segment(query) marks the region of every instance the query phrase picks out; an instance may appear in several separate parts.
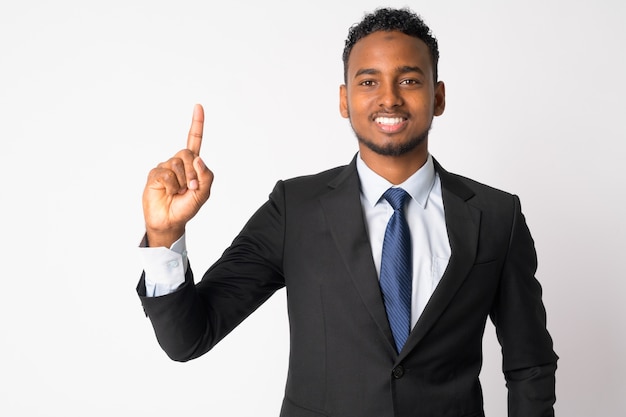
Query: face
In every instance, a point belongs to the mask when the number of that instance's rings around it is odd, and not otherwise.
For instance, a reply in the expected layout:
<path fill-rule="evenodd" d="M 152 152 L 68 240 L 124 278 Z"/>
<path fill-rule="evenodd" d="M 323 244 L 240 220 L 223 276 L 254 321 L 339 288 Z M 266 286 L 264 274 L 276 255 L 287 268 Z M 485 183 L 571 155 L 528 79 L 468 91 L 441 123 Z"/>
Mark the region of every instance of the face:
<path fill-rule="evenodd" d="M 428 48 L 423 41 L 397 31 L 389 32 L 380 31 L 371 34 L 358 41 L 354 46 L 349 56 L 346 83 L 340 87 L 340 110 L 343 117 L 348 118 L 359 141 L 359 147 L 362 155 L 371 154 L 386 156 L 399 156 L 415 152 L 427 152 L 427 139 L 433 116 L 442 115 L 445 105 L 445 90 L 442 82 L 434 83 L 432 64 Z"/>

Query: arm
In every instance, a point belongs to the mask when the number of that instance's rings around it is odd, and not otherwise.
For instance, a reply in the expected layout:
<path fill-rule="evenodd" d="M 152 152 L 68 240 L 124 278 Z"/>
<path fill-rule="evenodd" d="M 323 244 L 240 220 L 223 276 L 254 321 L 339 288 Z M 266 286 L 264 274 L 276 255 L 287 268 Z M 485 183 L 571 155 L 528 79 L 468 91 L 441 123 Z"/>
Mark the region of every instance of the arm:
<path fill-rule="evenodd" d="M 282 186 L 277 186 L 270 201 L 261 208 L 218 262 L 206 273 L 199 285 L 194 285 L 194 279 L 190 266 L 184 269 L 184 282 L 171 293 L 155 297 L 148 297 L 146 291 L 146 277 L 144 272 L 137 288 L 144 310 L 151 320 L 160 345 L 173 360 L 184 361 L 198 357 L 210 349 L 273 293 L 277 289 L 284 285 L 281 272 L 282 242 Z M 184 234 L 186 224 L 209 198 L 213 175 L 200 158 L 199 154 L 202 137 L 204 116 L 202 106 L 196 105 L 186 147 L 172 158 L 151 170 L 143 195 L 143 203 L 147 245 L 151 247 L 169 247 Z M 181 272 L 182 279 L 183 266 L 177 265 Z"/>
<path fill-rule="evenodd" d="M 163 267 L 163 257 L 157 256 L 155 261 L 154 250 L 158 253 L 166 252 L 171 259 L 171 254 L 166 250 L 181 241 L 184 247 L 184 234 L 186 223 L 195 216 L 201 207 L 208 199 L 213 179 L 213 175 L 199 156 L 202 141 L 204 117 L 203 106 L 195 105 L 192 121 L 187 140 L 187 146 L 168 160 L 159 164 L 150 171 L 143 194 L 142 202 L 146 229 L 146 233 L 140 246 L 146 267 L 137 289 L 138 293 L 143 301 L 147 297 L 154 297 L 154 302 L 144 302 L 144 309 L 148 315 L 149 308 L 145 305 L 159 304 L 164 306 L 163 299 L 171 300 L 180 296 L 175 290 L 184 282 L 193 281 L 191 274 L 187 267 L 186 253 L 182 252 L 182 262 L 173 258 Z M 155 297 L 171 293 L 172 297 Z M 146 281 L 146 270 L 150 275 Z M 165 286 L 159 285 L 165 281 Z M 174 270 L 167 270 L 174 266 Z"/>
<path fill-rule="evenodd" d="M 197 358 L 208 351 L 264 302 L 278 289 L 285 285 L 282 270 L 283 234 L 284 225 L 282 183 L 279 182 L 268 200 L 252 217 L 224 254 L 207 272 L 199 283 L 195 286 L 191 267 L 187 269 L 184 283 L 176 292 L 160 297 L 145 297 L 144 276 L 137 288 L 145 311 L 152 323 L 159 343 L 171 359 L 181 361 Z"/>
<path fill-rule="evenodd" d="M 507 256 L 503 267 L 501 281 L 497 300 L 491 313 L 503 354 L 503 369 L 509 393 L 508 401 L 509 417 L 549 417 L 554 415 L 553 405 L 555 401 L 555 374 L 557 357 L 553 350 L 553 343 L 546 327 L 546 312 L 541 298 L 542 289 L 535 277 L 537 262 L 534 244 L 521 210 L 519 199 L 515 195 L 513 219 Z"/>

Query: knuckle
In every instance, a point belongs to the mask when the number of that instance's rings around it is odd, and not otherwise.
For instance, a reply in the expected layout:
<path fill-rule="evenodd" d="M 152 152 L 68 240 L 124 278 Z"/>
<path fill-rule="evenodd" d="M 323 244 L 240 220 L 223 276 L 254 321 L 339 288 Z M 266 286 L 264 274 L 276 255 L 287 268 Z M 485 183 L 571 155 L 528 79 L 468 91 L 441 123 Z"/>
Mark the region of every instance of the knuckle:
<path fill-rule="evenodd" d="M 159 167 L 152 169 L 149 174 L 149 178 L 157 179 L 166 180 L 166 181 L 172 178 L 176 177 L 176 175 L 171 169 L 164 167 Z"/>
<path fill-rule="evenodd" d="M 165 171 L 167 171 L 166 167 L 165 169 L 160 163 L 158 166 L 150 170 L 150 171 L 147 177 L 153 179 L 158 178 L 163 176 Z"/>
<path fill-rule="evenodd" d="M 179 173 L 184 171 L 184 165 L 183 161 L 179 158 L 171 158 L 169 166 L 172 171 L 179 172 Z"/>
<path fill-rule="evenodd" d="M 192 157 L 193 157 L 193 155 L 191 151 L 187 149 L 182 149 L 174 156 L 181 159 L 186 159 Z"/>

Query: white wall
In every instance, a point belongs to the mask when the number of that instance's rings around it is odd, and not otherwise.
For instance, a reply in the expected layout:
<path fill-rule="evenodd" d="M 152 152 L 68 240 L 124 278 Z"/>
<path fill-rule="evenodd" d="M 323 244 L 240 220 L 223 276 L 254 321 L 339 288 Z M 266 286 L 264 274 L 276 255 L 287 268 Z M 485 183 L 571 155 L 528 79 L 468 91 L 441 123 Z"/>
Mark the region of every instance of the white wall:
<path fill-rule="evenodd" d="M 1 262 L 0 321 L 0 414 L 9 416 L 130 415 L 171 416 L 205 411 L 206 415 L 277 416 L 284 385 L 288 350 L 284 295 L 282 290 L 211 353 L 187 364 L 173 363 L 160 351 L 134 291 L 140 270 L 135 248 L 143 232 L 140 197 L 148 169 L 184 146 L 193 103 L 204 103 L 207 117 L 203 155 L 216 174 L 212 198 L 189 227 L 190 252 L 196 271 L 209 266 L 266 196 L 277 179 L 317 171 L 349 161 L 357 147 L 348 125 L 338 114 L 337 92 L 343 74 L 340 57 L 347 28 L 379 4 L 373 1 L 227 1 L 96 1 L 4 1 L 0 6 L 0 258 Z M 624 157 L 626 80 L 624 2 L 616 0 L 579 1 L 533 0 L 524 2 L 427 0 L 410 4 L 428 21 L 441 44 L 440 76 L 447 84 L 448 107 L 431 132 L 431 150 L 446 168 L 520 195 L 537 246 L 549 324 L 559 356 L 557 414 L 566 417 L 618 417 L 626 415 L 626 362 L 624 240 L 626 234 Z M 488 417 L 505 416 L 505 390 L 499 368 L 500 352 L 490 325 L 486 336 L 483 379 Z"/>

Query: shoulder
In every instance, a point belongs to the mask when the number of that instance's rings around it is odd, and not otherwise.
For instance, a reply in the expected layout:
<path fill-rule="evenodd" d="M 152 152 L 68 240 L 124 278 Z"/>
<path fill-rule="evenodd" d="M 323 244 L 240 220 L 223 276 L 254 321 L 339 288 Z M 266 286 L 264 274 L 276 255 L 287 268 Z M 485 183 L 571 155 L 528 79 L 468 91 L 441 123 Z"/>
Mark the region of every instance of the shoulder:
<path fill-rule="evenodd" d="M 499 189 L 489 185 L 461 175 L 454 173 L 448 173 L 448 175 L 463 184 L 471 190 L 478 195 L 487 195 L 497 197 L 501 197 L 505 198 L 510 197 L 514 194 L 505 190 Z"/>
<path fill-rule="evenodd" d="M 500 209 L 509 210 L 519 206 L 519 200 L 517 196 L 511 192 L 500 189 L 494 187 L 459 174 L 453 173 L 447 171 L 437 164 L 436 169 L 441 180 L 443 192 L 451 196 L 458 197 L 472 205 L 484 209 Z"/>
<path fill-rule="evenodd" d="M 342 202 L 359 201 L 360 186 L 354 158 L 351 163 L 322 171 L 314 174 L 295 177 L 278 181 L 270 195 L 270 201 L 277 206 L 292 210 L 299 208 L 309 210 L 313 207 L 317 207 L 321 200 L 325 200 L 329 198 L 339 198 Z"/>
<path fill-rule="evenodd" d="M 339 187 L 348 187 L 358 189 L 359 185 L 355 162 L 349 164 L 328 169 L 314 174 L 295 177 L 278 182 L 280 186 L 291 198 L 303 199 L 314 198 Z"/>

